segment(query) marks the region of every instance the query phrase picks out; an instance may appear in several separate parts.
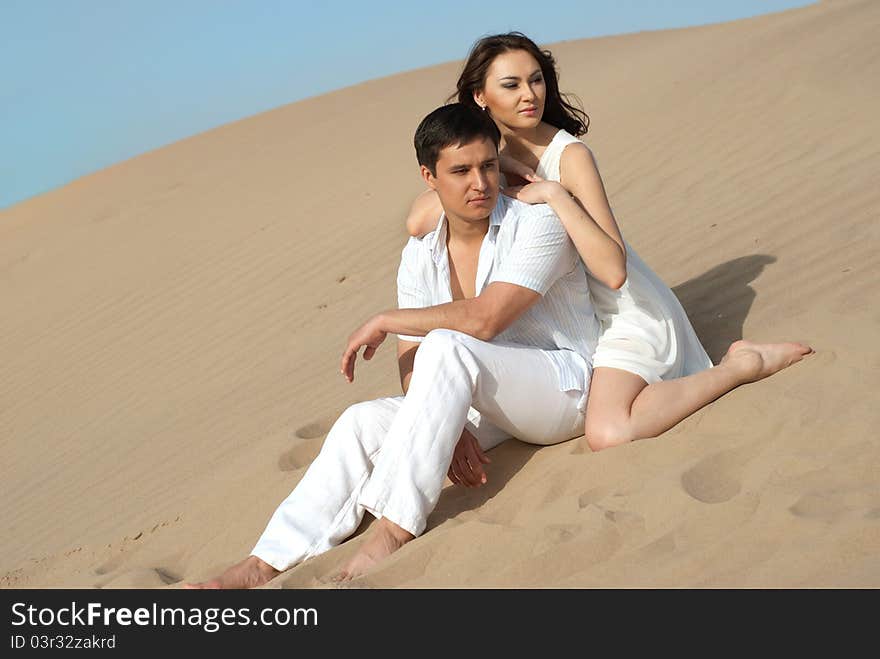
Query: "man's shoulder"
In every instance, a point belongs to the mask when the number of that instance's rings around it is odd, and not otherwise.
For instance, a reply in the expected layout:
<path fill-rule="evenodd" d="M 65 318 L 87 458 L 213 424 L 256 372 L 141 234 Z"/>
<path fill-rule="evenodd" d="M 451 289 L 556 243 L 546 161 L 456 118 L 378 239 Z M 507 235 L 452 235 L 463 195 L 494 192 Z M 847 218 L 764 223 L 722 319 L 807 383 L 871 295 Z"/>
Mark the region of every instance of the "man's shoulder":
<path fill-rule="evenodd" d="M 532 222 L 543 219 L 548 220 L 561 226 L 561 222 L 549 204 L 530 204 L 502 195 L 503 199 L 502 204 L 499 209 L 501 212 L 501 227 L 507 225 L 510 229 L 521 223 Z"/>
<path fill-rule="evenodd" d="M 401 264 L 411 269 L 415 269 L 422 265 L 433 261 L 433 246 L 436 240 L 436 230 L 420 237 L 410 237 L 403 248 L 401 256 Z"/>
<path fill-rule="evenodd" d="M 433 248 L 436 238 L 437 231 L 435 230 L 419 237 L 410 236 L 407 242 L 404 246 L 403 251 L 404 255 L 410 254 L 414 255 L 418 253 L 430 253 Z"/>

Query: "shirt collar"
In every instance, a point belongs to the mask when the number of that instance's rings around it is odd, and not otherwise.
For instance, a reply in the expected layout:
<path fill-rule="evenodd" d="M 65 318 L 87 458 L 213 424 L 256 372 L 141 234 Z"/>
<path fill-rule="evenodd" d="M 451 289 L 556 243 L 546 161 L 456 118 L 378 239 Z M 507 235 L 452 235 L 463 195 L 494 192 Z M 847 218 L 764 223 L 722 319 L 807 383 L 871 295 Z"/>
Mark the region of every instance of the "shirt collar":
<path fill-rule="evenodd" d="M 445 212 L 442 212 L 435 229 L 427 238 L 433 260 L 436 265 L 446 262 L 446 239 L 448 228 L 447 218 Z M 504 195 L 499 192 L 497 202 L 490 215 L 489 230 L 490 233 L 496 233 L 500 227 L 507 209 L 508 204 L 504 201 Z"/>

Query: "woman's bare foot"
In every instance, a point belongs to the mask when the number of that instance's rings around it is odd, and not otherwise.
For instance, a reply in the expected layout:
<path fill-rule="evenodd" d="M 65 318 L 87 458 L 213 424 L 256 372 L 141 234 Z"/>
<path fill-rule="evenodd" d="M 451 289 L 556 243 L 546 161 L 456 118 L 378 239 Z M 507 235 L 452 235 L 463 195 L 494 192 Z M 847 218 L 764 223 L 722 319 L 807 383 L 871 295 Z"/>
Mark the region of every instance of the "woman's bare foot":
<path fill-rule="evenodd" d="M 281 572 L 254 555 L 249 557 L 229 568 L 218 577 L 212 580 L 195 584 L 185 584 L 183 588 L 190 589 L 242 589 L 253 588 L 263 585 L 279 574 Z"/>
<path fill-rule="evenodd" d="M 383 559 L 399 549 L 416 537 L 385 518 L 381 518 L 374 524 L 369 536 L 357 552 L 331 580 L 336 581 L 346 581 L 362 575 Z"/>
<path fill-rule="evenodd" d="M 810 346 L 798 343 L 770 343 L 762 344 L 740 339 L 731 345 L 721 363 L 736 370 L 743 383 L 753 382 L 767 377 L 801 360 L 806 356 L 814 352 Z"/>

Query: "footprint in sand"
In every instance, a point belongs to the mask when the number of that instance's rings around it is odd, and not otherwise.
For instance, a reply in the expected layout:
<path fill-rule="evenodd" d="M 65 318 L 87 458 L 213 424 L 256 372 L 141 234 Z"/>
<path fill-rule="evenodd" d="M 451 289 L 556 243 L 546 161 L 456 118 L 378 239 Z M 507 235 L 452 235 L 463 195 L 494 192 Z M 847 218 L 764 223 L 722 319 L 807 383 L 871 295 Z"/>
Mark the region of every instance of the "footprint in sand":
<path fill-rule="evenodd" d="M 295 432 L 295 436 L 300 439 L 312 439 L 324 436 L 328 433 L 334 422 L 339 415 L 338 414 L 331 417 L 327 417 L 323 419 L 309 423 L 299 428 Z"/>
<path fill-rule="evenodd" d="M 551 524 L 544 527 L 544 540 L 553 545 L 557 545 L 568 541 L 576 537 L 582 532 L 583 528 L 582 524 Z"/>
<path fill-rule="evenodd" d="M 597 487 L 584 492 L 578 497 L 578 505 L 579 509 L 583 509 L 609 495 L 610 491 L 610 487 Z"/>
<path fill-rule="evenodd" d="M 297 445 L 281 454 L 278 459 L 278 468 L 282 471 L 294 471 L 305 468 L 313 461 L 320 451 L 323 441 L 319 438 L 298 442 Z"/>
<path fill-rule="evenodd" d="M 600 509 L 592 509 L 580 524 L 549 525 L 544 528 L 540 538 L 536 541 L 529 558 L 500 571 L 498 578 L 500 582 L 512 582 L 521 588 L 539 587 L 543 584 L 569 579 L 608 560 L 618 552 L 623 545 L 623 534 L 616 524 L 607 519 Z M 532 569 L 532 563 L 541 569 Z"/>
<path fill-rule="evenodd" d="M 160 588 L 180 582 L 181 578 L 162 568 L 135 568 L 124 572 L 103 583 L 96 584 L 97 588 L 107 589 L 146 588 Z"/>
<path fill-rule="evenodd" d="M 814 492 L 803 495 L 796 503 L 789 507 L 789 511 L 796 517 L 815 519 L 822 519 L 831 521 L 837 519 L 849 509 L 837 492 Z"/>
<path fill-rule="evenodd" d="M 624 510 L 617 510 L 605 509 L 600 506 L 596 506 L 604 511 L 604 515 L 607 520 L 617 525 L 620 530 L 625 533 L 644 532 L 645 528 L 644 517 L 637 513 Z"/>
<path fill-rule="evenodd" d="M 681 484 L 686 493 L 696 500 L 709 504 L 727 502 L 741 492 L 741 475 L 743 464 L 743 460 L 738 451 L 730 450 L 720 452 L 702 459 L 695 465 L 683 473 L 681 477 Z"/>
<path fill-rule="evenodd" d="M 293 471 L 307 467 L 319 453 L 322 443 L 321 439 L 328 433 L 338 415 L 334 415 L 307 424 L 294 431 L 294 435 L 297 439 L 306 441 L 297 442 L 294 447 L 282 453 L 278 459 L 278 468 L 282 471 Z"/>

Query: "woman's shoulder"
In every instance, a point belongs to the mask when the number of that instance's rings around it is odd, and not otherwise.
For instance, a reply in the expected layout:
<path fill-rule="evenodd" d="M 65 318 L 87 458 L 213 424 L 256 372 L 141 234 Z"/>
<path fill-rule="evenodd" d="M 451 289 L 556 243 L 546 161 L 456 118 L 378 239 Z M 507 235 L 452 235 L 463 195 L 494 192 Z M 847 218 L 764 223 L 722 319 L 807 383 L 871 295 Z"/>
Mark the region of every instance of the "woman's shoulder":
<path fill-rule="evenodd" d="M 581 139 L 572 135 L 561 128 L 556 138 L 560 155 L 561 164 L 573 161 L 595 160 L 593 153 L 589 146 Z"/>
<path fill-rule="evenodd" d="M 589 148 L 582 140 L 563 129 L 558 129 L 547 148 L 545 152 L 550 157 L 554 157 L 559 158 L 559 162 L 575 159 L 580 160 L 584 155 L 592 153 Z M 572 152 L 580 152 L 572 158 Z"/>
<path fill-rule="evenodd" d="M 579 145 L 589 151 L 589 147 L 580 138 L 573 135 L 564 129 L 559 129 L 557 133 L 554 136 L 553 141 L 558 147 L 558 148 L 564 152 L 570 145 L 575 144 Z"/>
<path fill-rule="evenodd" d="M 594 179 L 598 173 L 598 162 L 591 148 L 581 140 L 569 135 L 571 139 L 561 148 L 560 157 L 560 181 L 568 188 L 570 183 L 580 180 Z"/>

